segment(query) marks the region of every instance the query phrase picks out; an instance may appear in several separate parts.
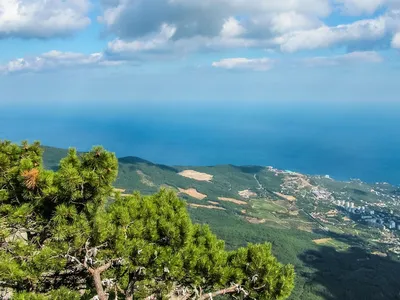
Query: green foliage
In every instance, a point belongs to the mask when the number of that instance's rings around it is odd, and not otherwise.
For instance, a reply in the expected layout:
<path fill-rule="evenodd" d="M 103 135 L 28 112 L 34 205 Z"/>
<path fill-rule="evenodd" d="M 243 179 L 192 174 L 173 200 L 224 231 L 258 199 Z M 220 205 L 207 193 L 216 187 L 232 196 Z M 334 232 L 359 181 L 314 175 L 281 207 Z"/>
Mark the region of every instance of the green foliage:
<path fill-rule="evenodd" d="M 228 286 L 232 283 L 237 283 L 245 289 L 253 289 L 254 285 L 249 284 L 251 278 L 257 275 L 263 267 L 269 268 L 275 272 L 268 277 L 261 278 L 260 282 L 265 283 L 276 276 L 282 276 L 273 284 L 276 292 L 263 295 L 257 291 L 253 291 L 249 295 L 261 297 L 260 299 L 283 299 L 288 297 L 293 286 L 294 273 L 292 268 L 284 269 L 273 256 L 269 248 L 269 252 L 263 252 L 256 263 L 264 262 L 264 265 L 244 273 L 239 278 L 232 275 L 233 270 L 238 270 L 248 263 L 252 265 L 253 261 L 242 261 L 242 266 L 235 266 L 230 259 L 236 252 L 226 253 L 224 242 L 217 239 L 207 226 L 192 224 L 183 202 L 172 191 L 162 190 L 155 195 L 142 197 L 138 195 L 124 198 L 117 197 L 115 201 L 108 209 L 111 216 L 110 223 L 115 225 L 110 243 L 114 243 L 112 248 L 116 251 L 113 257 L 123 257 L 129 260 L 115 268 L 113 277 L 118 279 L 124 289 L 129 290 L 130 284 L 134 284 L 134 294 L 140 298 L 150 294 L 155 295 L 161 298 L 169 295 L 173 286 L 190 287 L 209 292 Z M 283 288 L 279 286 L 283 281 L 287 285 Z M 267 243 L 264 247 L 271 247 Z"/>
<path fill-rule="evenodd" d="M 102 300 L 112 296 L 130 299 L 143 299 L 150 296 L 163 300 L 183 293 L 202 299 L 208 299 L 208 293 L 218 293 L 219 288 L 228 291 L 228 296 L 244 298 L 271 299 L 283 299 L 288 297 L 293 288 L 294 272 L 292 266 L 282 266 L 272 254 L 270 244 L 253 245 L 230 252 L 226 252 L 224 242 L 218 239 L 207 226 L 193 224 L 184 204 L 173 191 L 164 189 L 150 196 L 143 196 L 138 193 L 125 197 L 113 192 L 113 183 L 117 177 L 118 163 L 115 155 L 95 146 L 90 152 L 79 155 L 74 149 L 70 149 L 66 157 L 62 159 L 56 171 L 48 171 L 43 167 L 40 143 L 16 145 L 6 141 L 0 143 L 0 226 L 0 288 L 13 289 L 14 299 L 76 299 L 80 297 L 77 291 L 83 291 L 90 296 L 97 295 Z"/>
<path fill-rule="evenodd" d="M 246 248 L 241 248 L 235 251 L 230 254 L 229 261 L 231 276 L 230 280 L 241 284 L 247 292 L 249 290 L 249 297 L 260 299 L 286 299 L 290 294 L 294 286 L 294 269 L 291 265 L 283 266 L 278 263 L 276 258 L 271 254 L 271 244 L 265 244 L 255 245 L 251 244 Z"/>
<path fill-rule="evenodd" d="M 14 294 L 13 297 L 14 300 L 78 300 L 81 298 L 78 292 L 75 292 L 68 289 L 64 287 L 59 288 L 61 289 L 53 290 L 46 294 L 41 294 L 25 292 L 17 293 Z"/>

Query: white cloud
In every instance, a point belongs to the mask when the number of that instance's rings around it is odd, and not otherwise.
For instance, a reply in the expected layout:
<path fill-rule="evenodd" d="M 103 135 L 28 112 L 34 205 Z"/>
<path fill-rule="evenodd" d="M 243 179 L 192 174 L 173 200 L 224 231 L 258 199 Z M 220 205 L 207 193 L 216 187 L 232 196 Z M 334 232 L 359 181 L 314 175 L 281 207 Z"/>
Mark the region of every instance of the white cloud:
<path fill-rule="evenodd" d="M 0 38 L 12 37 L 33 38 L 49 38 L 59 36 L 64 36 L 69 35 L 85 27 L 90 24 L 90 20 L 87 15 L 89 8 L 89 0 L 69 0 L 65 1 L 61 0 L 0 0 Z"/>
<path fill-rule="evenodd" d="M 399 49 L 400 49 L 400 32 L 399 32 L 395 34 L 391 42 L 391 44 L 392 48 Z"/>
<path fill-rule="evenodd" d="M 320 26 L 321 22 L 315 17 L 313 18 L 309 16 L 302 14 L 297 13 L 299 12 L 293 11 L 289 11 L 272 16 L 270 25 L 272 28 L 272 32 L 281 34 L 285 33 L 290 32 L 294 30 L 302 30 L 311 29 Z"/>
<path fill-rule="evenodd" d="M 303 59 L 303 62 L 308 66 L 324 66 L 322 67 L 330 66 L 347 65 L 351 64 L 364 63 L 379 63 L 383 61 L 383 58 L 377 52 L 371 51 L 366 51 L 364 52 L 353 52 L 341 55 L 331 56 L 330 57 L 326 56 L 315 57 Z"/>
<path fill-rule="evenodd" d="M 147 38 L 131 41 L 125 41 L 120 39 L 116 39 L 108 43 L 108 50 L 114 53 L 125 53 L 129 52 L 131 53 L 149 51 L 156 50 L 160 50 L 165 47 L 170 40 L 174 35 L 176 31 L 176 27 L 166 24 L 162 24 L 159 33 L 146 37 Z"/>
<path fill-rule="evenodd" d="M 318 17 L 328 16 L 331 11 L 330 0 L 284 0 L 280 1 L 240 0 L 159 0 L 103 0 L 104 13 L 101 17 L 102 21 L 109 30 L 121 38 L 127 40 L 140 38 L 158 30 L 163 23 L 171 24 L 177 28 L 176 38 L 190 38 L 196 36 L 214 37 L 227 32 L 234 32 L 238 35 L 247 29 L 245 23 L 252 27 L 252 31 L 256 30 L 260 31 L 271 32 L 272 28 L 263 25 L 275 23 L 275 30 L 281 25 L 287 28 L 288 22 L 299 24 L 301 29 L 301 23 L 311 23 Z M 288 20 L 291 16 L 295 20 Z M 257 27 L 258 23 L 261 27 Z"/>
<path fill-rule="evenodd" d="M 258 48 L 288 52 L 336 47 L 347 47 L 349 51 L 372 50 L 376 47 L 389 47 L 388 38 L 400 29 L 400 9 L 400 0 L 284 0 L 280 1 L 236 0 L 102 0 L 104 11 L 101 19 L 107 30 L 118 37 L 108 45 L 108 52 L 134 56 L 144 52 L 158 53 L 172 53 L 176 55 L 193 51 L 223 50 L 229 48 Z M 323 23 L 324 18 L 341 10 L 347 13 L 371 13 L 385 6 L 385 12 L 375 18 L 363 19 L 347 24 L 328 26 Z"/>
<path fill-rule="evenodd" d="M 108 43 L 106 53 L 113 57 L 113 59 L 139 59 L 158 56 L 164 57 L 166 55 L 180 56 L 199 51 L 217 51 L 226 49 L 237 48 L 268 47 L 274 46 L 271 42 L 267 40 L 251 39 L 238 36 L 242 33 L 241 28 L 233 26 L 234 20 L 227 20 L 226 23 L 230 23 L 220 35 L 214 37 L 200 36 L 199 35 L 185 38 L 175 39 L 176 27 L 168 24 L 162 24 L 157 33 L 150 34 L 144 37 L 129 41 L 118 38 Z"/>
<path fill-rule="evenodd" d="M 256 48 L 273 51 L 292 52 L 325 48 L 343 47 L 350 51 L 363 51 L 367 52 L 375 47 L 389 47 L 400 48 L 399 34 L 395 35 L 400 29 L 400 0 L 282 0 L 278 1 L 266 0 L 100 0 L 104 11 L 98 19 L 115 39 L 109 42 L 104 52 L 87 55 L 76 53 L 48 52 L 37 57 L 14 60 L 2 67 L 5 72 L 15 72 L 19 70 L 39 70 L 55 68 L 58 66 L 115 64 L 122 60 L 144 59 L 171 56 L 177 57 L 189 53 L 203 51 L 218 51 L 230 49 Z M 88 16 L 90 0 L 0 0 L 0 38 L 9 37 L 23 37 L 48 38 L 67 35 L 85 27 L 91 22 Z M 363 19 L 352 23 L 333 26 L 324 25 L 325 18 L 340 12 L 347 14 L 359 15 L 376 13 L 382 7 L 384 12 L 375 18 Z M 242 68 L 259 63 L 266 65 L 266 61 L 238 58 L 220 61 L 214 63 L 235 63 Z M 339 62 L 337 57 L 330 61 Z"/>
<path fill-rule="evenodd" d="M 393 21 L 391 18 L 382 16 L 376 19 L 361 20 L 347 25 L 339 25 L 334 27 L 322 26 L 316 29 L 291 32 L 275 39 L 275 41 L 283 52 L 295 52 L 301 50 L 309 50 L 321 48 L 327 48 L 335 46 L 345 46 L 355 42 L 368 41 L 376 41 L 384 38 L 390 31 L 390 22 Z"/>
<path fill-rule="evenodd" d="M 389 3 L 391 1 L 385 0 L 336 0 L 336 2 L 340 4 L 342 12 L 343 12 L 350 15 L 371 14 L 372 14 L 380 8 Z"/>
<path fill-rule="evenodd" d="M 10 61 L 4 65 L 0 65 L 0 72 L 7 74 L 27 72 L 37 72 L 56 69 L 78 67 L 82 66 L 86 67 L 115 65 L 123 63 L 123 61 L 111 61 L 106 59 L 103 53 L 93 53 L 88 55 L 80 53 L 68 52 L 62 52 L 54 50 L 35 57 L 20 58 Z"/>
<path fill-rule="evenodd" d="M 272 68 L 274 62 L 272 59 L 266 58 L 251 59 L 245 58 L 229 58 L 227 59 L 223 59 L 219 61 L 215 62 L 212 63 L 212 66 L 217 68 L 230 69 L 230 70 L 235 69 L 245 70 L 262 71 L 266 71 Z"/>
<path fill-rule="evenodd" d="M 241 35 L 245 32 L 245 28 L 242 26 L 238 20 L 232 17 L 231 17 L 227 19 L 223 25 L 222 28 L 220 35 L 223 37 L 227 37 L 227 38 L 240 36 Z"/>

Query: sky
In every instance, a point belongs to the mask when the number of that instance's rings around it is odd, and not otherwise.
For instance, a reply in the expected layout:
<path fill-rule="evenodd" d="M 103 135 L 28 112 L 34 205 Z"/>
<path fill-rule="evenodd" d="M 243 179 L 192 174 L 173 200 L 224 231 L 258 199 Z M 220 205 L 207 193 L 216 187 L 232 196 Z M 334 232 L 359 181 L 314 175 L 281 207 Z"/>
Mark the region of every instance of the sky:
<path fill-rule="evenodd" d="M 400 0 L 138 0 L 0 0 L 0 104 L 14 106 L 20 104 L 110 104 L 163 101 L 167 103 L 184 102 L 287 101 L 344 102 L 397 102 L 399 97 L 400 59 Z"/>

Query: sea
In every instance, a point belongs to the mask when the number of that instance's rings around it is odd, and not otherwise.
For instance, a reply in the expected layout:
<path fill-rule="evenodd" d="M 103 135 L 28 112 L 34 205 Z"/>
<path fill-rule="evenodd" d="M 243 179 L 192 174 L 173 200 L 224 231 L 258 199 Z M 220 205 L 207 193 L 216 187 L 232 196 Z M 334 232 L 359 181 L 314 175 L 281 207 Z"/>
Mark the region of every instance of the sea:
<path fill-rule="evenodd" d="M 0 114 L 0 138 L 18 142 L 22 140 L 40 140 L 43 145 L 65 148 L 72 146 L 85 152 L 94 145 L 101 145 L 116 153 L 118 157 L 135 156 L 157 163 L 172 165 L 188 165 L 205 166 L 227 164 L 272 166 L 312 175 L 328 175 L 337 180 L 347 180 L 357 178 L 367 182 L 387 182 L 400 186 L 400 104 L 364 103 L 360 101 L 354 103 L 294 102 L 290 103 L 209 101 L 202 103 L 163 101 L 156 102 L 90 103 L 72 101 L 64 104 L 52 104 L 9 105 L 2 108 Z"/>

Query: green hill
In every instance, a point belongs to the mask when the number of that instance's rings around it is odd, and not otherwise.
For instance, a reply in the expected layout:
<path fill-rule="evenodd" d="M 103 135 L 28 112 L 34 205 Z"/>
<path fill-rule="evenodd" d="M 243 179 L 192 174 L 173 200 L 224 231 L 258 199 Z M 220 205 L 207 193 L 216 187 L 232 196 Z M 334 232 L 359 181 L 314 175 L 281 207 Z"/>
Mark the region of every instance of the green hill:
<path fill-rule="evenodd" d="M 357 206 L 373 207 L 384 214 L 391 214 L 395 220 L 400 213 L 399 206 L 400 201 L 399 188 L 386 184 L 369 184 L 359 181 L 339 182 L 326 177 L 312 176 L 277 170 L 269 167 L 223 165 L 206 167 L 158 165 L 136 157 L 119 158 L 119 174 L 115 186 L 123 195 L 138 190 L 144 194 L 152 194 L 164 186 L 180 192 L 180 197 L 187 202 L 192 219 L 196 222 L 209 224 L 214 232 L 225 241 L 228 248 L 233 249 L 251 242 L 272 241 L 274 254 L 284 263 L 291 263 L 295 266 L 297 275 L 296 286 L 290 299 L 400 299 L 400 286 L 395 274 L 400 274 L 400 265 L 396 248 L 400 244 L 398 231 L 385 231 L 377 227 L 372 227 L 341 210 L 336 205 L 338 200 L 352 201 Z M 44 147 L 44 161 L 47 168 L 55 169 L 60 159 L 66 155 L 66 150 L 48 147 Z"/>

